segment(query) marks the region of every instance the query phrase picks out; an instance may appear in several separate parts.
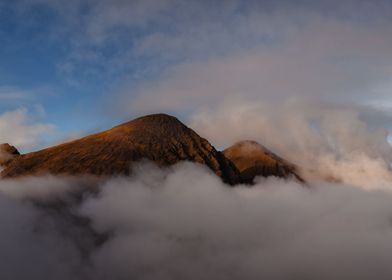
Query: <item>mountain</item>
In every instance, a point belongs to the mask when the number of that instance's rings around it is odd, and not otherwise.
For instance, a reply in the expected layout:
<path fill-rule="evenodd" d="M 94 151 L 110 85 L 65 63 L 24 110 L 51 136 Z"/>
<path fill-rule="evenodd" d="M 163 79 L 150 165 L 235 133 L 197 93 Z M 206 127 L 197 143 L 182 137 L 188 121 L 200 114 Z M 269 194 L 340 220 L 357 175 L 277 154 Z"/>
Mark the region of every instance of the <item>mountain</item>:
<path fill-rule="evenodd" d="M 4 166 L 8 164 L 15 157 L 20 155 L 19 151 L 13 146 L 12 146 L 7 143 L 3 143 L 5 144 L 0 144 L 0 166 Z"/>
<path fill-rule="evenodd" d="M 295 165 L 281 158 L 270 151 L 263 146 L 256 142 L 247 140 L 239 142 L 224 150 L 225 157 L 232 161 L 240 172 L 242 180 L 245 183 L 252 184 L 256 176 L 262 176 L 266 177 L 271 176 L 275 176 L 283 178 L 288 178 L 292 177 L 304 183 L 304 181 L 299 174 Z"/>
<path fill-rule="evenodd" d="M 160 166 L 169 166 L 182 161 L 190 161 L 199 163 L 207 166 L 227 183 L 234 185 L 240 182 L 240 177 L 237 168 L 220 152 L 215 149 L 207 140 L 202 138 L 192 130 L 180 122 L 177 118 L 163 114 L 155 114 L 142 117 L 115 127 L 111 129 L 70 142 L 35 152 L 17 156 L 5 165 L 0 175 L 5 178 L 32 175 L 52 174 L 57 175 L 72 175 L 89 174 L 101 176 L 121 174 L 126 175 L 131 174 L 132 164 L 143 159 L 148 159 Z"/>

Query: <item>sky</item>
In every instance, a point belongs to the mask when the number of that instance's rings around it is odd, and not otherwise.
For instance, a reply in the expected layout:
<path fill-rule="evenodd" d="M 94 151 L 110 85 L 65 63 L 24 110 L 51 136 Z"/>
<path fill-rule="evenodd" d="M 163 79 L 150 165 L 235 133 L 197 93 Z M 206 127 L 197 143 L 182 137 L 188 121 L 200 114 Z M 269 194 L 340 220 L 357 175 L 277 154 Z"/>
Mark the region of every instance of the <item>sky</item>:
<path fill-rule="evenodd" d="M 358 113 L 358 118 L 372 128 L 390 129 L 392 116 L 392 3 L 388 1 L 362 1 L 358 0 L 328 1 L 321 0 L 313 1 L 251 1 L 230 0 L 226 1 L 132 0 L 68 0 L 0 0 L 0 131 L 3 142 L 13 142 L 24 152 L 107 128 L 140 115 L 161 112 L 172 114 L 189 124 L 195 124 L 195 118 L 207 111 L 215 111 L 224 104 L 235 104 L 233 110 L 249 103 L 258 104 L 295 113 L 311 109 L 352 110 Z M 216 146 L 227 145 L 217 141 Z"/>

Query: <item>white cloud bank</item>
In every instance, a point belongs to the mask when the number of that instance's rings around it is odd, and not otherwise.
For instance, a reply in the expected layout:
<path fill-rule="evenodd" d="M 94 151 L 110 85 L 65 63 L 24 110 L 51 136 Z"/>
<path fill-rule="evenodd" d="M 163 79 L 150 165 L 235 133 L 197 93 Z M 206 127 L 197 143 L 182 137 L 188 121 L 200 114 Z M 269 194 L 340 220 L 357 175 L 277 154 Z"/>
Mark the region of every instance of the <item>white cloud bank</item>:
<path fill-rule="evenodd" d="M 191 164 L 180 164 L 166 171 L 143 165 L 134 177 L 112 179 L 101 185 L 99 195 L 90 195 L 78 205 L 73 194 L 79 187 L 72 181 L 56 178 L 35 178 L 0 181 L 0 233 L 1 253 L 0 274 L 7 279 L 181 279 L 313 279 L 317 280 L 344 279 L 390 279 L 392 275 L 390 260 L 392 256 L 392 194 L 389 189 L 373 191 L 347 185 L 321 183 L 308 188 L 293 182 L 276 179 L 260 180 L 255 187 L 230 188 L 205 168 Z M 98 247 L 89 247 L 88 254 L 81 252 L 80 244 L 95 239 L 87 225 L 70 219 L 69 212 L 89 218 L 95 232 L 110 233 L 108 240 Z M 31 201 L 46 203 L 68 201 L 70 208 L 62 212 L 61 208 L 41 208 Z"/>
<path fill-rule="evenodd" d="M 145 279 L 347 279 L 388 279 L 392 274 L 388 261 L 392 255 L 391 192 L 369 192 L 343 185 L 320 185 L 313 189 L 307 189 L 293 182 L 285 182 L 274 179 L 263 181 L 253 188 L 227 188 L 215 176 L 193 166 L 182 165 L 163 180 L 134 179 L 113 181 L 104 187 L 101 197 L 89 200 L 82 208 L 82 212 L 92 218 L 93 224 L 98 230 L 114 230 L 114 236 L 97 251 L 93 258 L 95 265 L 105 278 L 124 279 L 128 278 Z"/>

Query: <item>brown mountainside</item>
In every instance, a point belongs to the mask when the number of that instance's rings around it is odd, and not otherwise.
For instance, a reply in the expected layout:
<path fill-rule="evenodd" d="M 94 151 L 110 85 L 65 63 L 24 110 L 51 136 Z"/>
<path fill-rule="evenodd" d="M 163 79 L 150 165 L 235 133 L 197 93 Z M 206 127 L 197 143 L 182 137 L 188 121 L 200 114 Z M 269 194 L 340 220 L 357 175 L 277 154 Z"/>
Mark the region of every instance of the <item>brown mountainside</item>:
<path fill-rule="evenodd" d="M 297 168 L 292 164 L 276 155 L 255 141 L 241 141 L 228 148 L 223 152 L 226 158 L 232 161 L 240 172 L 242 180 L 245 183 L 251 184 L 256 176 L 262 176 L 266 177 L 271 176 L 275 176 L 285 178 L 294 177 L 303 183 L 303 180 L 298 173 Z"/>
<path fill-rule="evenodd" d="M 0 166 L 3 166 L 7 164 L 15 157 L 20 155 L 18 150 L 13 146 L 12 146 L 7 143 L 3 144 L 0 144 Z"/>
<path fill-rule="evenodd" d="M 240 183 L 240 177 L 237 168 L 219 152 L 206 140 L 201 137 L 174 117 L 163 114 L 156 114 L 139 118 L 111 129 L 70 142 L 35 152 L 17 156 L 5 165 L 1 177 L 13 177 L 29 175 L 55 174 L 70 175 L 87 174 L 100 175 L 130 174 L 132 167 L 132 163 L 145 159 L 151 160 L 159 166 L 169 166 L 184 160 L 196 162 L 206 165 L 226 182 L 230 184 Z"/>

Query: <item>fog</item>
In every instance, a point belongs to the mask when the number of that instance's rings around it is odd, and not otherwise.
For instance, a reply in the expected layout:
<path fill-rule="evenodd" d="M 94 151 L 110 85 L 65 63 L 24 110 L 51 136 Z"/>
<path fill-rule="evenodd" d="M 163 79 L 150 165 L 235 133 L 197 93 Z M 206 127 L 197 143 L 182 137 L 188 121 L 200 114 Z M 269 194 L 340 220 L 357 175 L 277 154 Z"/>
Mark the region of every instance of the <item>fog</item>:
<path fill-rule="evenodd" d="M 98 183 L 94 191 L 80 194 L 80 190 L 88 188 L 81 180 L 49 177 L 4 180 L 0 182 L 0 217 L 1 229 L 0 273 L 6 279 L 252 279 L 392 279 L 392 269 L 389 263 L 392 256 L 392 194 L 389 189 L 369 190 L 356 186 L 318 182 L 306 187 L 296 182 L 273 178 L 269 179 L 259 178 L 255 187 L 240 186 L 232 188 L 224 184 L 209 170 L 202 166 L 186 162 L 164 170 L 147 163 L 139 165 L 132 177 L 121 177 Z"/>

